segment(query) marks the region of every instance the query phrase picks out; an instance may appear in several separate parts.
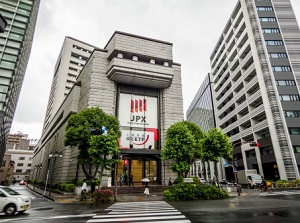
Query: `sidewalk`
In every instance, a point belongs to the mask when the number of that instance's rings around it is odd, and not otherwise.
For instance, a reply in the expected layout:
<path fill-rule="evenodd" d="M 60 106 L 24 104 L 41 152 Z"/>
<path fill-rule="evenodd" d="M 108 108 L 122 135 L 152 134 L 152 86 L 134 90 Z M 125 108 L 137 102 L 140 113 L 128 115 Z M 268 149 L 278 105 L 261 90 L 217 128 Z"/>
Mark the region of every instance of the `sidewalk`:
<path fill-rule="evenodd" d="M 62 203 L 75 203 L 80 201 L 80 195 L 70 194 L 61 194 L 54 192 L 56 191 L 51 191 L 51 196 L 49 196 L 49 191 L 47 190 L 46 192 L 43 190 L 37 187 L 33 188 L 35 187 L 33 185 L 29 184 L 26 186 L 31 190 L 42 196 L 55 202 Z M 34 190 L 32 189 L 34 188 Z"/>
<path fill-rule="evenodd" d="M 44 190 L 40 189 L 41 188 L 35 187 L 33 191 L 34 186 L 30 184 L 26 186 L 31 190 L 44 197 L 58 203 L 76 203 L 80 202 L 80 195 L 72 194 L 60 194 L 54 191 L 51 191 L 51 196 L 49 196 L 49 191 L 47 190 L 44 195 Z M 120 202 L 126 202 L 147 201 L 159 201 L 163 200 L 163 194 L 161 193 L 157 193 L 149 195 L 151 196 L 146 198 L 144 194 L 118 194 L 117 197 L 117 201 Z M 252 193 L 249 193 L 249 191 L 244 191 L 242 190 L 241 194 L 240 192 L 240 197 L 243 197 L 257 195 L 258 191 L 254 190 L 250 191 Z M 232 197 L 239 197 L 238 192 L 237 194 L 236 188 L 230 188 L 228 192 L 228 194 Z"/>

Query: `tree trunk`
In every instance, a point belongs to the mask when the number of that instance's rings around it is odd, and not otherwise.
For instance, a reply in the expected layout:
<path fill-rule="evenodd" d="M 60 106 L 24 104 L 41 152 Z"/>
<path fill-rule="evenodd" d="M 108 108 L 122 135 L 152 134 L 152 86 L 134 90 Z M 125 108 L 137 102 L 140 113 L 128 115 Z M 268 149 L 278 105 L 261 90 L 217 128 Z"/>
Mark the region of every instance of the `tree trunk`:
<path fill-rule="evenodd" d="M 202 163 L 202 176 L 208 183 L 208 180 L 206 176 L 206 165 L 204 160 Z"/>
<path fill-rule="evenodd" d="M 219 182 L 218 175 L 217 162 L 214 162 L 214 173 L 215 177 L 218 187 L 220 187 Z"/>

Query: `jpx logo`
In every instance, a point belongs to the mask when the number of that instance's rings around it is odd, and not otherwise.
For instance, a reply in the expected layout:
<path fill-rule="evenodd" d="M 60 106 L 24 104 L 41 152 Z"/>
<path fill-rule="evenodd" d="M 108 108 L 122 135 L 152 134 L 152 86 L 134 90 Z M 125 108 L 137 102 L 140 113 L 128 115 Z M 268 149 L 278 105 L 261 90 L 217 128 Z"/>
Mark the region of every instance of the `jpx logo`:
<path fill-rule="evenodd" d="M 146 117 L 143 113 L 147 111 L 147 104 L 146 99 L 134 99 L 136 100 L 131 100 L 131 120 L 130 120 L 131 122 L 140 123 L 146 123 Z M 144 115 L 134 115 L 134 113 L 141 113 Z"/>

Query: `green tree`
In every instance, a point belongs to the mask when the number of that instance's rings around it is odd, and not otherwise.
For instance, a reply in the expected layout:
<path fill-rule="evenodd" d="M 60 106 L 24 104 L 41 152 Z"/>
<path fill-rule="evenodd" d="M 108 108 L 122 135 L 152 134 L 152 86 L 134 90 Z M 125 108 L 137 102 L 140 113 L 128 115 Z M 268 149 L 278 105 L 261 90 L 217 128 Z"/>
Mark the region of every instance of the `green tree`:
<path fill-rule="evenodd" d="M 208 131 L 203 141 L 203 160 L 206 161 L 210 161 L 214 162 L 215 176 L 216 180 L 219 185 L 218 174 L 217 163 L 219 160 L 219 158 L 223 158 L 227 159 L 232 157 L 232 144 L 230 141 L 229 137 L 226 135 L 220 130 L 216 128 L 213 128 Z"/>
<path fill-rule="evenodd" d="M 118 160 L 113 160 L 113 155 L 117 155 L 118 151 L 117 139 L 121 136 L 120 128 L 119 123 L 116 117 L 111 115 L 106 114 L 103 110 L 97 107 L 83 109 L 78 113 L 70 116 L 66 129 L 65 138 L 65 146 L 76 146 L 79 150 L 78 160 L 87 179 L 94 179 L 98 171 L 99 167 L 102 169 L 102 173 L 99 173 L 102 175 L 105 168 L 111 169 L 113 167 L 107 167 Z M 107 137 L 106 138 L 102 135 L 93 135 L 91 132 L 91 128 L 101 129 L 103 125 L 104 126 L 108 127 Z M 93 172 L 93 166 L 95 167 Z M 101 159 L 105 159 L 104 161 Z"/>
<path fill-rule="evenodd" d="M 171 167 L 172 171 L 177 173 L 179 177 L 185 177 L 190 169 L 191 164 L 193 163 L 196 157 L 200 158 L 202 153 L 201 150 L 201 137 L 203 134 L 199 127 L 192 123 L 185 121 L 181 122 L 178 122 L 172 125 L 167 131 L 166 144 L 162 152 L 162 160 L 171 160 L 175 161 Z"/>

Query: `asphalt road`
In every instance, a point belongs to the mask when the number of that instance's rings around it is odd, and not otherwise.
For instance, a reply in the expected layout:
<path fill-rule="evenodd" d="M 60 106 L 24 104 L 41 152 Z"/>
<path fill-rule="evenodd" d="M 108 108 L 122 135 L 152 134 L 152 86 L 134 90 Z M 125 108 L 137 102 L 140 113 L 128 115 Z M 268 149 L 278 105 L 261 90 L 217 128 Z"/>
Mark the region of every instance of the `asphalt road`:
<path fill-rule="evenodd" d="M 254 193 L 250 190 L 247 197 L 238 197 L 222 200 L 207 200 L 193 201 L 167 202 L 180 212 L 191 222 L 228 223 L 258 222 L 269 223 L 299 222 L 300 216 L 300 191 L 274 192 L 269 192 L 260 194 Z M 15 216 L 7 217 L 3 215 L 0 216 L 0 222 L 19 222 L 24 223 L 29 222 L 38 223 L 53 222 L 57 223 L 76 222 L 85 223 L 90 220 L 95 216 L 107 215 L 108 212 L 104 210 L 112 204 L 65 204 L 55 203 L 46 199 L 26 188 L 27 187 L 16 186 L 16 190 L 23 194 L 33 197 L 31 209 L 23 214 L 16 214 Z M 119 203 L 126 211 L 126 203 L 123 204 Z M 161 221 L 147 220 L 146 222 L 163 222 Z M 134 222 L 135 220 L 130 221 L 121 221 L 124 222 Z"/>
<path fill-rule="evenodd" d="M 176 202 L 168 202 L 174 207 L 187 217 L 191 222 L 214 223 L 249 223 L 247 222 L 264 223 L 283 223 L 288 222 L 290 223 L 299 222 L 300 216 L 300 194 L 286 194 L 278 195 L 268 191 L 264 196 L 255 195 L 243 197 L 237 197 L 229 199 L 221 200 L 198 201 Z"/>

